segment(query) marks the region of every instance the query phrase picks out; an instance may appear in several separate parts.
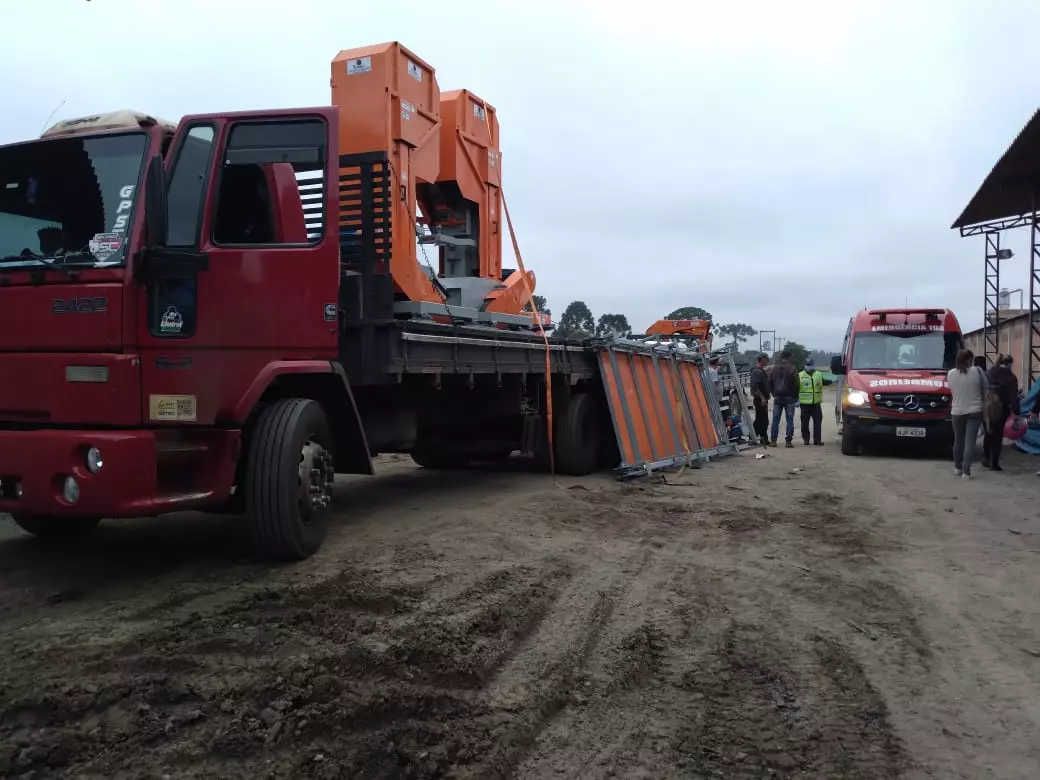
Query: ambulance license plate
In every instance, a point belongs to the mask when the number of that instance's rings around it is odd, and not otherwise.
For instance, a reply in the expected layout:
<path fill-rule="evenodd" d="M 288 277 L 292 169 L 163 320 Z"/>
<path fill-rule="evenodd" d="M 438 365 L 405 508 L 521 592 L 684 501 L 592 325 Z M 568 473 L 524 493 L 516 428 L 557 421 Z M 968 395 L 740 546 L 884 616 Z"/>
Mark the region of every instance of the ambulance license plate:
<path fill-rule="evenodd" d="M 899 437 L 924 438 L 926 435 L 926 429 L 922 427 L 896 427 L 896 436 Z"/>

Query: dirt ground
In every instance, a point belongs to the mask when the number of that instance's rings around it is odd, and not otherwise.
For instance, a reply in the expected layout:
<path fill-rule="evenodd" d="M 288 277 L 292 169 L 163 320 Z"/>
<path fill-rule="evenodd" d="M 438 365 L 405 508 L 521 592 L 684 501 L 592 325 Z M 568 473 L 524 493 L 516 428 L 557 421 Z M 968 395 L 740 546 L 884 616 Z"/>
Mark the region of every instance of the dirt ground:
<path fill-rule="evenodd" d="M 0 775 L 27 778 L 647 777 L 1036 778 L 1040 762 L 1040 523 L 1033 505 L 1040 482 L 1034 461 L 1009 453 L 1005 471 L 962 484 L 943 461 L 879 456 L 842 457 L 831 434 L 825 447 L 772 450 L 765 460 L 748 453 L 659 481 L 619 484 L 608 476 L 553 482 L 518 465 L 472 474 L 425 472 L 401 457 L 382 459 L 379 477 L 341 482 L 342 513 L 321 553 L 306 563 L 271 569 L 250 561 L 233 520 L 195 515 L 105 524 L 89 542 L 53 548 L 14 531 L 0 547 Z"/>

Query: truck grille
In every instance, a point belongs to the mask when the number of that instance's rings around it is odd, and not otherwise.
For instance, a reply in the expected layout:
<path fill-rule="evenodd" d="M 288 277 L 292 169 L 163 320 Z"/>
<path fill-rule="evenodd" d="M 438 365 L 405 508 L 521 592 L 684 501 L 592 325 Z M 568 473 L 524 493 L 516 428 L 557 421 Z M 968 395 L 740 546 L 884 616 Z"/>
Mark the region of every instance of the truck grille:
<path fill-rule="evenodd" d="M 875 393 L 870 396 L 876 407 L 881 410 L 913 414 L 934 413 L 948 411 L 950 404 L 950 396 L 933 393 Z"/>

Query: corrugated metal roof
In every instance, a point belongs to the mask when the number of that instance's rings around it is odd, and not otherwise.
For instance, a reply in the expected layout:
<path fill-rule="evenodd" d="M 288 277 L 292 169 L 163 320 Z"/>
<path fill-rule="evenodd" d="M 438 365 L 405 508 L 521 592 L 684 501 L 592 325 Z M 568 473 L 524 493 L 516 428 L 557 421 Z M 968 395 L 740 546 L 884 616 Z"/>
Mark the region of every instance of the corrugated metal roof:
<path fill-rule="evenodd" d="M 1002 328 L 1008 323 L 1012 323 L 1029 316 L 1030 312 L 1025 310 L 1024 312 L 1007 317 L 1002 317 L 1000 321 L 1000 327 Z M 974 336 L 982 333 L 985 328 L 983 326 L 970 331 L 963 333 L 963 337 Z"/>
<path fill-rule="evenodd" d="M 1026 214 L 1034 209 L 1032 197 L 1033 188 L 1037 188 L 1037 205 L 1040 209 L 1040 109 L 1038 109 L 994 166 L 964 210 L 951 227 L 955 229 L 977 224 Z"/>

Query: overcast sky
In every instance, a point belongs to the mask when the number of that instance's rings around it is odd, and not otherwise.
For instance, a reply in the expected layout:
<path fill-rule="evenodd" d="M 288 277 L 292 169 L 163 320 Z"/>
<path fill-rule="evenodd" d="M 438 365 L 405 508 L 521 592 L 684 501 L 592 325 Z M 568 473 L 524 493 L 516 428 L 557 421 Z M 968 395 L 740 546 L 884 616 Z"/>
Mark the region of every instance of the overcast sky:
<path fill-rule="evenodd" d="M 131 107 L 173 119 L 192 113 L 328 104 L 329 63 L 340 49 L 398 39 L 434 66 L 442 89 L 467 87 L 497 107 L 501 124 L 505 186 L 524 258 L 557 317 L 571 300 L 584 299 L 595 314 L 621 312 L 639 329 L 681 305 L 701 305 L 722 322 L 739 321 L 821 349 L 839 346 L 850 313 L 863 306 L 914 304 L 952 306 L 967 329 L 982 324 L 983 240 L 959 238 L 949 226 L 1038 104 L 1040 4 L 1030 0 L 764 1 L 660 3 L 569 0 L 429 3 L 350 0 L 181 0 L 163 4 L 142 0 L 40 0 L 4 6 L 5 42 L 0 54 L 1 143 L 33 137 L 51 120 Z M 1028 236 L 1020 230 L 1009 238 L 1018 256 L 1004 276 L 1010 288 L 1027 285 Z"/>

